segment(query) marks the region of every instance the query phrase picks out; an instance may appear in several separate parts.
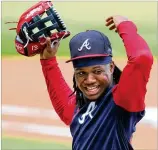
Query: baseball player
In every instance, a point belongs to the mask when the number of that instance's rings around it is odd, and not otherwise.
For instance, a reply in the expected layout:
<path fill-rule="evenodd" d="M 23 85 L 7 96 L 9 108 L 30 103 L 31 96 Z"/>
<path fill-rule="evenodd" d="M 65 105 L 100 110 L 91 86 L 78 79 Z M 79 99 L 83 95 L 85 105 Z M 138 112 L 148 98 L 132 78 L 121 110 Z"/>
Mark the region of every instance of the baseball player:
<path fill-rule="evenodd" d="M 45 43 L 47 45 L 43 52 L 40 54 L 41 64 L 51 102 L 56 112 L 64 123 L 70 126 L 70 130 L 73 138 L 72 147 L 73 150 L 133 150 L 131 139 L 133 134 L 136 130 L 137 123 L 142 119 L 145 114 L 145 101 L 146 87 L 153 62 L 153 57 L 147 44 L 143 38 L 138 34 L 136 25 L 125 17 L 121 16 L 112 16 L 106 19 L 106 25 L 110 30 L 114 30 L 118 33 L 122 40 L 127 54 L 128 61 L 122 72 L 121 72 L 112 59 L 112 48 L 108 37 L 99 31 L 91 30 L 79 33 L 71 39 L 69 44 L 71 59 L 66 62 L 72 62 L 74 70 L 73 84 L 74 90 L 73 92 L 66 83 L 62 75 L 55 56 L 59 46 L 59 42 L 52 47 L 50 39 L 48 37 Z"/>

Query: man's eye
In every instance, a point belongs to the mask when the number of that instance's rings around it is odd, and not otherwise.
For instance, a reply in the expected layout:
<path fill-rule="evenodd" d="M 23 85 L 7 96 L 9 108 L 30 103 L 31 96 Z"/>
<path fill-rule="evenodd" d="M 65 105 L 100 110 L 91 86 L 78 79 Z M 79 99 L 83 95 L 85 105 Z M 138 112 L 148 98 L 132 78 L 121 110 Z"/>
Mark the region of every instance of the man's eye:
<path fill-rule="evenodd" d="M 100 70 L 94 70 L 94 74 L 97 74 L 98 75 L 102 73 L 104 71 Z"/>
<path fill-rule="evenodd" d="M 75 74 L 79 77 L 83 77 L 85 74 L 85 72 L 79 72 Z"/>

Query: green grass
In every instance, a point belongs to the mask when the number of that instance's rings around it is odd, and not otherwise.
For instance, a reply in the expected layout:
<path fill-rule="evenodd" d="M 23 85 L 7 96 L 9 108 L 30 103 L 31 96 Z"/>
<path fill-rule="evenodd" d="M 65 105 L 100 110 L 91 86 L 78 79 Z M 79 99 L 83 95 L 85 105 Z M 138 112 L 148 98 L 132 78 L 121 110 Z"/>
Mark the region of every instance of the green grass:
<path fill-rule="evenodd" d="M 45 142 L 36 140 L 32 140 L 20 138 L 13 137 L 15 138 L 9 137 L 5 137 L 5 135 L 2 139 L 1 143 L 2 145 L 2 150 L 71 150 L 71 146 L 67 144 L 68 145 L 64 144 L 66 145 L 60 143 L 50 142 Z"/>
<path fill-rule="evenodd" d="M 157 43 L 156 38 L 157 28 L 156 23 L 157 25 L 157 8 L 156 2 L 53 2 L 67 26 L 69 31 L 71 32 L 71 36 L 61 42 L 59 51 L 58 52 L 58 56 L 69 56 L 69 48 L 68 46 L 70 38 L 77 33 L 81 31 L 84 31 L 88 29 L 93 29 L 98 30 L 104 33 L 109 37 L 112 44 L 114 56 L 126 56 L 123 44 L 120 38 L 117 34 L 112 31 L 109 31 L 104 25 L 104 20 L 109 16 L 114 14 L 118 14 L 126 16 L 133 21 L 134 21 L 137 26 L 139 32 L 147 42 L 152 51 L 154 55 L 157 55 Z M 36 2 L 4 2 L 3 0 L 2 5 L 2 56 L 17 55 L 14 44 L 14 39 L 16 34 L 15 31 L 9 31 L 8 28 L 17 26 L 15 24 L 3 24 L 7 21 L 17 21 L 20 15 L 27 9 Z M 11 15 L 10 11 L 13 11 L 13 15 Z"/>

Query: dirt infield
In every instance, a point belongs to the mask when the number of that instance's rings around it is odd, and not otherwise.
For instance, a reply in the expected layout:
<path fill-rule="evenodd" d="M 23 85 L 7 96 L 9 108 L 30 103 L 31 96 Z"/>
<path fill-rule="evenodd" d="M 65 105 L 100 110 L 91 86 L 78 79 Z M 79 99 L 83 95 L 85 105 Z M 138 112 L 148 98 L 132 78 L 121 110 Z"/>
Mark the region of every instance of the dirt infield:
<path fill-rule="evenodd" d="M 2 61 L 2 105 L 25 107 L 37 108 L 42 109 L 53 109 L 48 95 L 47 90 L 41 68 L 40 62 L 38 58 L 34 56 L 34 58 L 15 59 L 3 58 Z M 137 131 L 134 135 L 133 142 L 135 149 L 153 150 L 157 148 L 157 128 L 144 124 L 139 124 L 137 127 Z M 23 123 L 31 123 L 60 126 L 61 127 L 66 127 L 58 118 L 54 119 L 46 118 L 35 118 L 27 116 L 20 116 L 4 114 L 3 113 L 2 118 L 3 121 L 8 121 L 12 122 L 17 121 Z M 152 69 L 151 76 L 150 80 L 147 86 L 146 105 L 147 107 L 151 106 L 153 107 L 157 107 L 157 78 L 158 74 L 157 69 L 157 65 L 156 60 Z M 2 130 L 3 135 L 18 136 L 22 136 L 26 135 L 28 137 L 37 138 L 54 141 L 58 141 L 70 143 L 72 138 L 59 137 L 47 135 L 42 135 L 35 133 L 15 132 L 8 128 Z M 73 70 L 71 64 L 65 64 L 65 60 L 61 59 L 59 62 L 59 65 L 66 80 L 70 87 L 72 88 L 72 80 Z M 125 66 L 126 60 L 119 60 L 115 60 L 115 61 L 121 69 Z"/>

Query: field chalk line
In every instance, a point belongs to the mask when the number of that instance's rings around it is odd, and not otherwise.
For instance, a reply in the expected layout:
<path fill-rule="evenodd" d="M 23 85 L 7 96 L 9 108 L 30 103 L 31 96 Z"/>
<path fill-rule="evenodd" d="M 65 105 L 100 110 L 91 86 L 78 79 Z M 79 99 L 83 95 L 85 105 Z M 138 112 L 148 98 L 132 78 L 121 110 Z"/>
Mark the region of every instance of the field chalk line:
<path fill-rule="evenodd" d="M 42 125 L 30 123 L 23 123 L 16 121 L 10 121 L 2 120 L 2 129 L 12 130 L 16 131 L 20 131 L 25 132 L 42 134 L 47 135 L 52 135 L 64 137 L 71 137 L 70 131 L 68 127 L 60 127 L 52 125 Z M 41 109 L 33 107 L 25 107 L 14 105 L 7 105 L 3 104 L 2 107 L 2 115 L 19 116 L 30 117 L 35 118 L 43 118 L 55 120 L 60 120 L 58 116 L 54 110 L 52 109 Z M 147 124 L 157 129 L 157 108 L 155 107 L 147 107 L 146 110 L 146 114 L 144 118 L 140 121 L 140 123 L 145 124 Z"/>
<path fill-rule="evenodd" d="M 70 131 L 68 127 L 61 127 L 50 125 L 41 125 L 30 123 L 23 123 L 16 121 L 6 121 L 2 120 L 2 129 L 5 129 L 14 131 L 18 131 L 30 133 L 35 133 L 39 134 L 46 135 L 65 137 L 71 137 L 71 135 Z"/>

